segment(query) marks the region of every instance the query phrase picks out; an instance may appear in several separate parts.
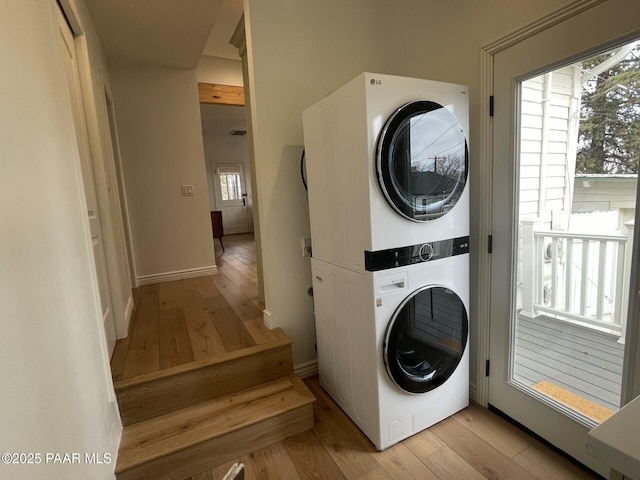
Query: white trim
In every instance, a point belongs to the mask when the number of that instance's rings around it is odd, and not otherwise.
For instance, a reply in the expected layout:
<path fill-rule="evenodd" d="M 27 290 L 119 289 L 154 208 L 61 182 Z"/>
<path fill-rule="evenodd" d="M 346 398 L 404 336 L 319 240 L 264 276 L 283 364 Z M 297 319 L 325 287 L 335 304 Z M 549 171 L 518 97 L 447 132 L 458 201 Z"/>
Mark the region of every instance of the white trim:
<path fill-rule="evenodd" d="M 474 402 L 478 403 L 477 396 L 477 390 L 476 385 L 477 384 L 471 383 L 469 385 L 469 396 L 470 400 L 474 401 Z"/>
<path fill-rule="evenodd" d="M 491 257 L 488 253 L 488 237 L 492 231 L 492 180 L 493 158 L 493 122 L 489 114 L 489 97 L 493 95 L 493 83 L 494 55 L 518 43 L 601 3 L 606 0 L 583 0 L 577 1 L 485 46 L 481 49 L 480 110 L 480 161 L 476 162 L 479 176 L 479 238 L 472 245 L 477 243 L 478 273 L 477 310 L 478 318 L 476 319 L 478 343 L 476 353 L 476 402 L 487 407 L 489 395 L 489 380 L 485 373 L 485 363 L 489 356 L 490 315 L 491 311 Z"/>
<path fill-rule="evenodd" d="M 502 51 L 520 42 L 581 13 L 607 0 L 578 0 L 544 17 L 483 47 L 482 50 L 493 56 Z"/>
<path fill-rule="evenodd" d="M 117 338 L 124 338 L 128 335 L 133 315 L 135 305 L 134 300 L 132 295 L 128 298 L 124 316 L 124 326 L 123 324 L 124 330 L 123 335 Z"/>
<path fill-rule="evenodd" d="M 306 378 L 318 374 L 318 363 L 316 359 L 312 361 L 303 363 L 295 366 L 294 369 L 294 373 L 301 378 Z"/>
<path fill-rule="evenodd" d="M 217 265 L 212 266 L 190 269 L 143 276 L 136 277 L 138 286 L 184 279 L 205 276 L 215 274 L 217 273 Z"/>
<path fill-rule="evenodd" d="M 263 322 L 266 327 L 270 329 L 273 329 L 274 327 L 272 319 L 271 314 L 267 309 L 263 309 Z"/>
<path fill-rule="evenodd" d="M 622 331 L 622 337 L 631 344 L 625 350 L 624 356 L 621 398 L 621 406 L 625 405 L 640 394 L 640 356 L 637 351 L 640 326 L 638 320 L 640 316 L 640 255 L 636 254 L 640 251 L 640 234 L 636 233 L 633 238 L 632 253 L 632 258 L 628 306 L 626 322 L 626 332 Z M 635 214 L 635 225 L 640 225 L 640 209 L 637 208 Z M 636 195 L 640 198 L 640 182 L 638 182 Z"/>
<path fill-rule="evenodd" d="M 486 372 L 486 362 L 489 357 L 489 342 L 491 305 L 490 301 L 491 287 L 491 256 L 488 252 L 492 223 L 492 169 L 493 147 L 492 139 L 493 129 L 493 122 L 490 116 L 489 99 L 493 94 L 493 56 L 483 49 L 481 55 L 481 80 L 480 87 L 481 93 L 480 112 L 480 162 L 478 162 L 479 190 L 480 199 L 479 208 L 479 221 L 478 230 L 479 238 L 470 245 L 477 243 L 478 273 L 477 280 L 477 317 L 476 323 L 477 333 L 475 401 L 486 408 L 488 404 L 489 381 Z"/>

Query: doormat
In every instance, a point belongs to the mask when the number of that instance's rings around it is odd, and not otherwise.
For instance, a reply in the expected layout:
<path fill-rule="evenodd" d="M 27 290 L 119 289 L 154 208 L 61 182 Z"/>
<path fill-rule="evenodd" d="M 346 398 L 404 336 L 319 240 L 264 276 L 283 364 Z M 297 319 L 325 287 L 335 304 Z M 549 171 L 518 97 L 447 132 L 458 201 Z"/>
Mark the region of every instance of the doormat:
<path fill-rule="evenodd" d="M 541 381 L 533 386 L 534 389 L 552 399 L 601 424 L 616 412 L 597 404 L 591 401 L 546 381 Z"/>

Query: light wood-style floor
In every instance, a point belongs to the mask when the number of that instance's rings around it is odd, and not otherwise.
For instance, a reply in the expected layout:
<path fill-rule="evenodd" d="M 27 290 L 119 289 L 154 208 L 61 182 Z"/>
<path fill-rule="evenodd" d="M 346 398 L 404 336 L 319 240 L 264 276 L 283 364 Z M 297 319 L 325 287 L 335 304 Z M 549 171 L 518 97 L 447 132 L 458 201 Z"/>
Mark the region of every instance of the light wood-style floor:
<path fill-rule="evenodd" d="M 258 297 L 257 276 L 255 262 L 255 247 L 253 235 L 242 234 L 224 237 L 225 250 L 223 254 L 217 239 L 215 243 L 218 273 L 208 276 L 141 286 L 138 291 L 137 305 L 130 334 L 127 338 L 117 341 L 111 363 L 113 380 L 121 380 L 206 358 L 214 357 L 263 343 L 274 338 L 270 331 L 264 327 L 262 319 L 264 306 Z"/>
<path fill-rule="evenodd" d="M 595 479 L 601 478 L 577 466 L 537 440 L 488 410 L 474 405 L 428 429 L 382 452 L 377 452 L 368 440 L 321 388 L 317 376 L 304 380 L 318 400 L 314 406 L 315 429 L 238 458 L 214 469 L 206 471 L 184 480 L 220 480 L 235 461 L 245 464 L 245 480 L 353 479 L 370 480 L 480 480 L 484 479 L 523 480 L 562 480 Z"/>
<path fill-rule="evenodd" d="M 313 430 L 289 438 L 184 480 L 220 480 L 235 461 L 245 463 L 245 480 L 350 479 L 375 480 L 442 479 L 469 480 L 480 479 L 553 480 L 596 479 L 600 477 L 575 465 L 545 445 L 488 410 L 475 405 L 383 452 L 377 452 L 370 442 L 320 387 L 317 376 L 304 380 L 318 400 L 314 405 L 315 426 Z M 270 335 L 261 322 L 263 305 L 258 301 L 253 237 L 249 235 L 232 235 L 223 238 L 226 250 L 223 254 L 216 240 L 218 275 L 141 287 L 133 328 L 129 338 L 118 342 L 112 362 L 113 379 L 124 379 L 222 352 L 242 348 L 248 342 L 262 343 Z"/>

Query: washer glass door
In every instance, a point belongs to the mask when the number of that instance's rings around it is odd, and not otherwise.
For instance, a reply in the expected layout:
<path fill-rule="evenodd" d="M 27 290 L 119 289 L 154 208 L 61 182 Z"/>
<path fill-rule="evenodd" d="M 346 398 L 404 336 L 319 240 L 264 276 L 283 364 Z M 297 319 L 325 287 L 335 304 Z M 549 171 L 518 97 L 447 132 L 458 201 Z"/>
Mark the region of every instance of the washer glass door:
<path fill-rule="evenodd" d="M 394 112 L 387 121 L 380 134 L 377 145 L 376 162 L 378 180 L 384 195 L 391 206 L 402 216 L 413 221 L 429 221 L 446 214 L 456 204 L 464 189 L 467 177 L 468 159 L 468 151 L 466 139 L 463 129 L 453 114 L 440 104 L 429 101 L 417 101 L 406 104 Z"/>
<path fill-rule="evenodd" d="M 387 371 L 394 383 L 403 390 L 412 393 L 425 393 L 443 384 L 453 373 L 460 362 L 466 346 L 468 333 L 468 316 L 462 300 L 451 290 L 438 286 L 425 286 L 415 291 L 401 303 L 394 313 L 387 328 L 384 344 L 384 360 Z"/>

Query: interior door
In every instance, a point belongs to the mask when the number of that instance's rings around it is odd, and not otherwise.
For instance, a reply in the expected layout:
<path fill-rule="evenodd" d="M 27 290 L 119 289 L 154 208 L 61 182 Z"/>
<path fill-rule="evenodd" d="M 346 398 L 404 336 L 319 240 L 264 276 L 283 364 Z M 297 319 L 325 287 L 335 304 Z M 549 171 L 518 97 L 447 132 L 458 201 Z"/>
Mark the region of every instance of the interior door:
<path fill-rule="evenodd" d="M 80 89 L 73 35 L 60 9 L 58 9 L 58 19 L 60 35 L 60 45 L 65 64 L 65 69 L 73 111 L 74 123 L 78 147 L 87 206 L 87 213 L 91 234 L 91 238 L 101 303 L 103 324 L 105 332 L 109 354 L 112 355 L 116 340 L 115 324 L 108 280 L 108 275 L 98 205 L 85 121 Z"/>
<path fill-rule="evenodd" d="M 526 39 L 496 54 L 494 60 L 493 179 L 492 220 L 493 251 L 492 258 L 490 352 L 489 403 L 600 474 L 608 477 L 608 467 L 587 455 L 585 449 L 587 433 L 595 424 L 572 409 L 533 388 L 517 378 L 514 358 L 520 346 L 518 334 L 525 313 L 522 263 L 527 235 L 520 221 L 520 169 L 525 168 L 519 159 L 528 139 L 523 137 L 522 116 L 523 81 L 627 42 L 637 37 L 640 30 L 640 4 L 627 0 L 612 0 L 600 4 Z M 556 244 L 552 244 L 546 261 L 553 261 L 561 252 Z M 639 339 L 626 336 L 626 349 L 635 349 Z M 539 178 L 548 178 L 548 172 L 538 172 Z M 541 276 L 544 268 L 533 266 Z M 559 339 L 550 336 L 546 342 L 554 342 Z M 547 345 L 540 343 L 539 350 L 543 351 Z M 626 363 L 624 368 L 634 368 Z"/>
<path fill-rule="evenodd" d="M 222 212 L 223 227 L 225 234 L 234 234 L 245 233 L 249 231 L 249 227 L 247 209 L 247 193 L 245 187 L 244 169 L 242 164 L 219 164 L 215 166 L 213 171 L 216 200 Z"/>

